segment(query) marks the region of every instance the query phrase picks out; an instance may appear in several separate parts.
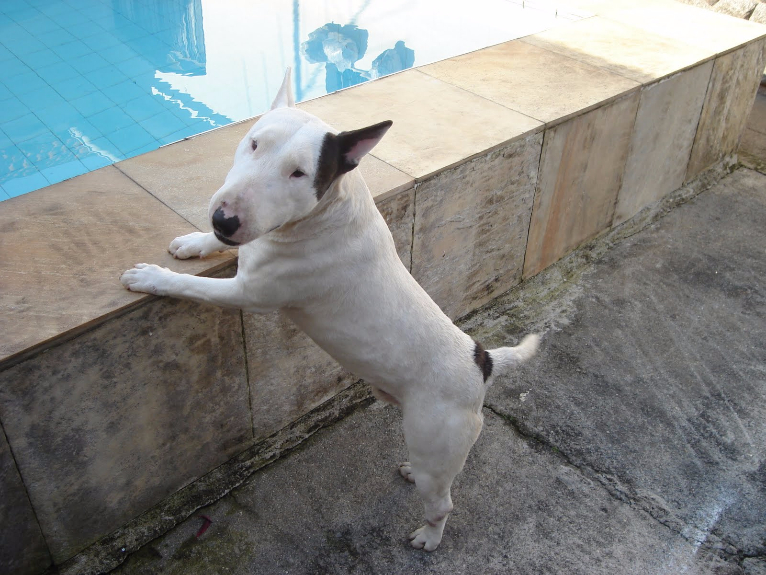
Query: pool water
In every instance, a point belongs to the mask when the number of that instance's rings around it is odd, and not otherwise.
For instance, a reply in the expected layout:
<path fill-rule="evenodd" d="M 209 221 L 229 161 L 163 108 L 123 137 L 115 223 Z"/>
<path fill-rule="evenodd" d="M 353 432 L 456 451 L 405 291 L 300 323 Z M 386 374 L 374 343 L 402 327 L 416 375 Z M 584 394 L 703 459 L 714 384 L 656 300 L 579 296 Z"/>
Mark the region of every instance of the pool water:
<path fill-rule="evenodd" d="M 226 124 L 258 115 L 269 107 L 287 66 L 292 66 L 296 101 L 303 101 L 368 80 L 544 30 L 578 16 L 560 13 L 548 6 L 512 0 L 473 0 L 454 4 L 438 0 L 78 0 L 0 0 L 0 200 L 17 196 Z"/>

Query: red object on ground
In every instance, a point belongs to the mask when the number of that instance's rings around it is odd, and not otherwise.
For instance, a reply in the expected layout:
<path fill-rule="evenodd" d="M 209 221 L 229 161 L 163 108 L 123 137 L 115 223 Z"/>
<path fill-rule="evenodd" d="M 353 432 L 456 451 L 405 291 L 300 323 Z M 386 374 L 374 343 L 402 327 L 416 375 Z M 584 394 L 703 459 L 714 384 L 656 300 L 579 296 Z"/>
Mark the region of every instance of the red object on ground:
<path fill-rule="evenodd" d="M 196 538 L 199 539 L 207 530 L 212 523 L 213 523 L 211 519 L 205 515 L 198 516 L 203 519 L 203 523 L 201 527 L 196 534 Z"/>

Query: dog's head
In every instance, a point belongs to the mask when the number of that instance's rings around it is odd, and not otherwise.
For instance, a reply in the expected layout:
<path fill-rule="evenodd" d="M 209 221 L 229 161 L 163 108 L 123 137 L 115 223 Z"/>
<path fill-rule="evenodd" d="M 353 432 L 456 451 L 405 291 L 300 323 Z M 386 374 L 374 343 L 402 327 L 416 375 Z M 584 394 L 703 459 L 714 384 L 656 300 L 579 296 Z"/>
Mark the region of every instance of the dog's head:
<path fill-rule="evenodd" d="M 233 165 L 222 186 L 211 199 L 208 213 L 218 240 L 230 245 L 244 244 L 286 224 L 305 218 L 316 208 L 334 182 L 358 165 L 360 160 L 378 143 L 393 122 L 388 121 L 357 130 L 337 133 L 316 117 L 295 107 L 288 68 L 285 78 L 271 109 L 258 120 L 238 146 Z"/>

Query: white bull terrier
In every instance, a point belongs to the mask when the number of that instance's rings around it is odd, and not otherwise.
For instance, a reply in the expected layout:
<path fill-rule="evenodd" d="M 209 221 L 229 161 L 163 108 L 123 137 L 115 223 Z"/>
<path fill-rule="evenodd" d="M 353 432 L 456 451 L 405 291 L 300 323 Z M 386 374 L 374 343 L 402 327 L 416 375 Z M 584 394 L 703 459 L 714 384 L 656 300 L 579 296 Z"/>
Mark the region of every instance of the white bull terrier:
<path fill-rule="evenodd" d="M 425 524 L 410 535 L 412 546 L 431 551 L 439 546 L 448 514 L 453 510 L 450 489 L 483 425 L 482 408 L 485 393 L 495 376 L 536 353 L 539 336 L 528 335 L 519 346 L 486 350 L 452 323 L 409 273 L 397 255 L 393 238 L 358 170 L 354 169 L 393 124 L 389 121 L 341 134 L 314 116 L 293 106 L 289 69 L 271 109 L 258 120 L 238 146 L 233 165 L 222 186 L 211 199 L 209 211 L 214 233 L 195 232 L 175 239 L 168 250 L 177 258 L 201 257 L 239 245 L 239 267 L 235 278 L 217 279 L 176 273 L 156 265 L 140 264 L 122 274 L 121 283 L 131 291 L 181 298 L 259 313 L 280 310 L 344 367 L 365 380 L 379 399 L 400 406 L 410 461 L 400 464 L 400 473 L 415 485 L 425 505 Z"/>

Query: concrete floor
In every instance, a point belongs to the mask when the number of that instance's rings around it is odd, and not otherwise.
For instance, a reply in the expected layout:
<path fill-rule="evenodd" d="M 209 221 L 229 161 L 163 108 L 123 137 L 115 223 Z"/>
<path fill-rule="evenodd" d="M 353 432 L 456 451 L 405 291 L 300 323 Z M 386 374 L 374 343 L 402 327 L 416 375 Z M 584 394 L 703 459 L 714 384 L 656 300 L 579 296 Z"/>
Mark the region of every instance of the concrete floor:
<path fill-rule="evenodd" d="M 421 506 L 413 487 L 398 476 L 395 465 L 406 457 L 398 410 L 376 402 L 317 434 L 288 456 L 258 472 L 242 486 L 134 554 L 115 573 L 123 574 L 400 573 L 766 574 L 766 175 L 742 168 L 638 234 L 629 237 L 574 273 L 549 273 L 504 296 L 466 321 L 465 326 L 489 347 L 512 341 L 533 328 L 545 331 L 541 352 L 532 362 L 494 384 L 485 402 L 485 427 L 452 491 L 455 509 L 448 522 L 441 548 L 431 554 L 411 549 L 405 536 L 421 523 Z M 213 522 L 199 538 L 204 514 Z"/>

